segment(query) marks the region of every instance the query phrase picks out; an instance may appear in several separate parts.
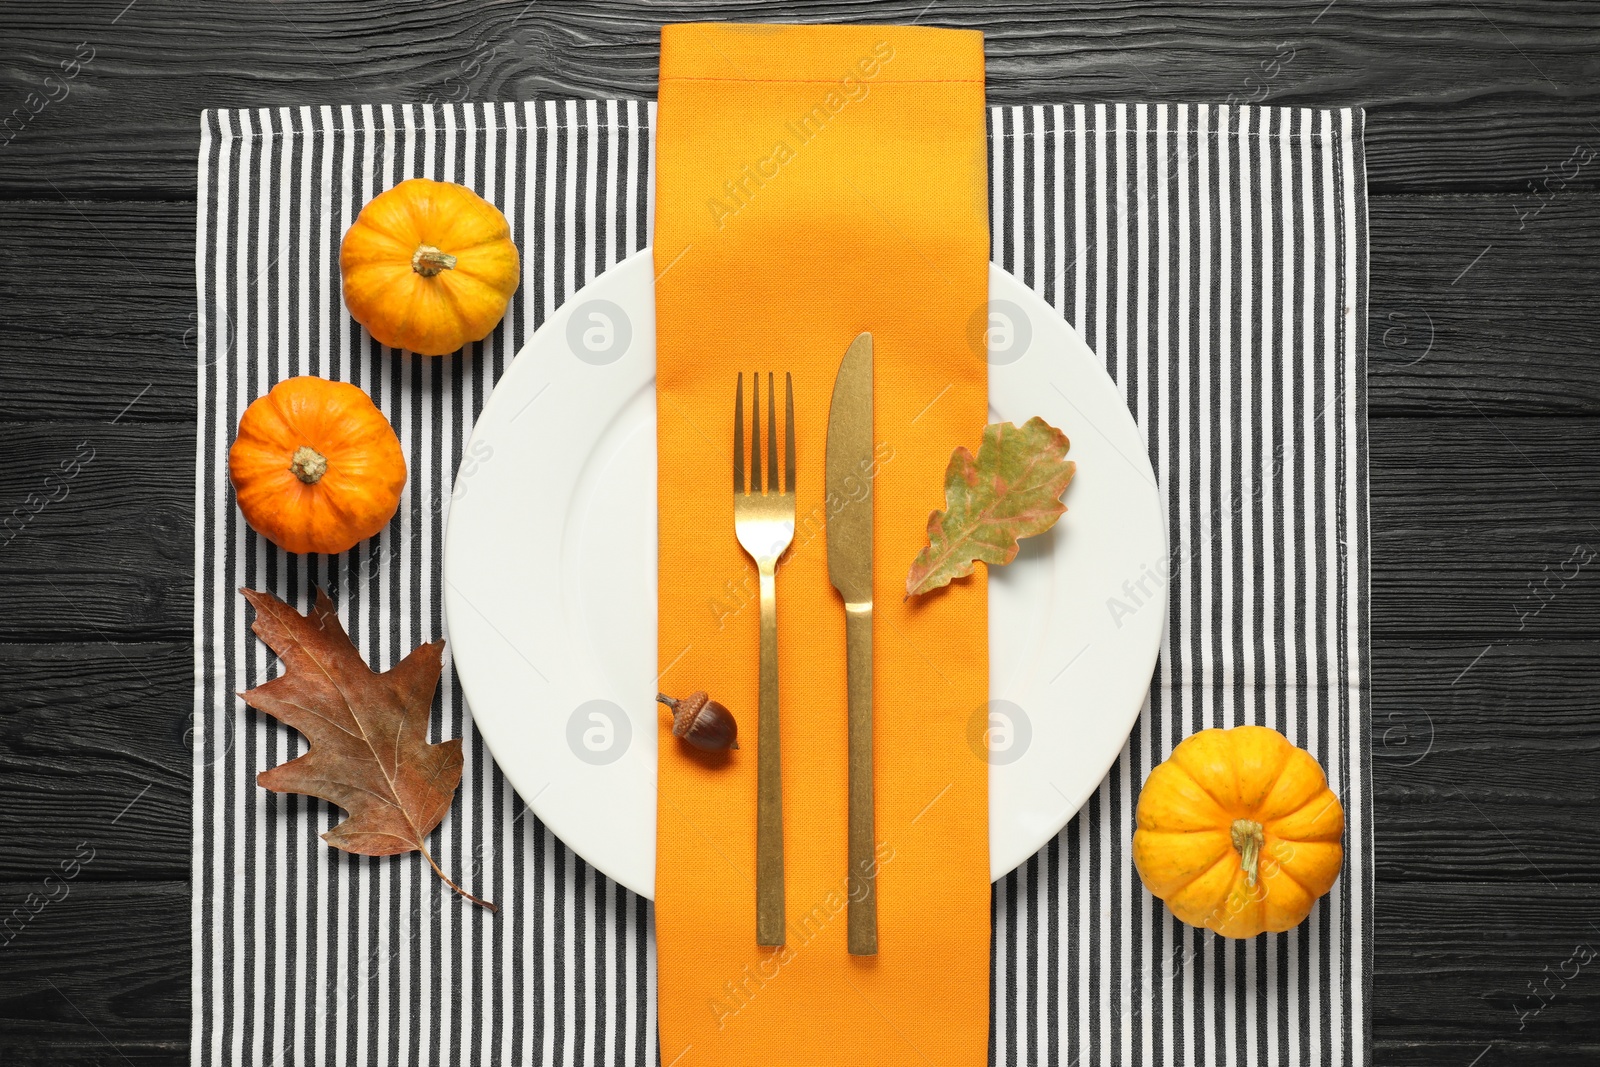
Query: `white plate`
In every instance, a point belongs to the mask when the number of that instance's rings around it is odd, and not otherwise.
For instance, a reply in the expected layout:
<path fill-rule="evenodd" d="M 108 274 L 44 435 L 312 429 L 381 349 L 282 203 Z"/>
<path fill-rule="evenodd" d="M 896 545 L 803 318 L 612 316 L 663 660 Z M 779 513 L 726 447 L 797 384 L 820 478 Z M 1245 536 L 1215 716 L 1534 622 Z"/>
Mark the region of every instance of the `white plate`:
<path fill-rule="evenodd" d="M 483 409 L 456 477 L 444 549 L 444 606 L 451 652 L 476 725 L 511 784 L 552 831 L 594 867 L 638 894 L 654 895 L 656 789 L 656 533 L 653 264 L 648 249 L 608 271 L 565 303 L 509 367 Z M 1005 271 L 991 267 L 990 417 L 1019 422 L 1037 414 L 1067 432 L 1078 472 L 1064 499 L 1070 510 L 1050 533 L 1027 541 L 1015 562 L 990 573 L 990 859 L 995 879 L 1012 870 L 1056 835 L 1096 788 L 1125 742 L 1147 693 L 1165 619 L 1166 529 L 1153 473 L 1139 431 L 1101 363 L 1054 310 Z"/>

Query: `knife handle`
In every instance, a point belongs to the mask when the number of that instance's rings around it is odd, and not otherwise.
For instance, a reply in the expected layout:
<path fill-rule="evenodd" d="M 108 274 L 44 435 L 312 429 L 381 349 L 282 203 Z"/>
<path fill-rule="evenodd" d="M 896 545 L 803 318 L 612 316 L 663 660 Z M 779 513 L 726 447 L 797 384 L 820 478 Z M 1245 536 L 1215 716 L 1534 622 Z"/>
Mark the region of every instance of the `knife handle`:
<path fill-rule="evenodd" d="M 872 603 L 846 605 L 848 721 L 848 952 L 853 955 L 877 955 L 877 925 L 873 761 Z"/>

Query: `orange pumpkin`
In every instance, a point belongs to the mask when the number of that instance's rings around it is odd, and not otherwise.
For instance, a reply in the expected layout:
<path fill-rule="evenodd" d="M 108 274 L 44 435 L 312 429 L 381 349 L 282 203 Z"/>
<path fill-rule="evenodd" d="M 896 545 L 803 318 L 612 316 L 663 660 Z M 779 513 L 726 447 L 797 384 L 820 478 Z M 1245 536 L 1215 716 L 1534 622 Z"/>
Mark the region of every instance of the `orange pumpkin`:
<path fill-rule="evenodd" d="M 1144 883 L 1182 921 L 1234 939 L 1287 930 L 1305 920 L 1316 900 L 1329 891 L 1342 868 L 1344 812 L 1317 761 L 1276 731 L 1255 725 L 1224 730 L 1208 729 L 1188 737 L 1148 776 L 1139 798 L 1132 847 L 1134 862 Z"/>
<path fill-rule="evenodd" d="M 430 356 L 449 354 L 488 335 L 501 320 L 520 279 L 519 257 L 505 218 L 497 208 L 461 185 L 418 178 L 405 181 L 368 201 L 342 240 L 340 259 L 345 303 L 353 317 L 383 344 Z"/>
<path fill-rule="evenodd" d="M 368 396 L 356 386 L 303 375 L 281 382 L 246 408 L 229 454 L 229 473 L 241 511 L 251 526 L 275 544 L 293 553 L 340 553 L 380 531 L 396 512 L 406 477 L 406 465 L 396 433 Z"/>

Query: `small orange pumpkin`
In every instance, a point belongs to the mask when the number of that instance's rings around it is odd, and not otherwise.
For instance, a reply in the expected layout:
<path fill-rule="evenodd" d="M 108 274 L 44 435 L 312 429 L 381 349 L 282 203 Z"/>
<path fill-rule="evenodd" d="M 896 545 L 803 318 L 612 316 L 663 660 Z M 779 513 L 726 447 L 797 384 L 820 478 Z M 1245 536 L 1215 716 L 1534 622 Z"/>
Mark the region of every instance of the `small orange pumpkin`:
<path fill-rule="evenodd" d="M 519 257 L 503 213 L 471 190 L 454 183 L 415 178 L 403 182 L 368 201 L 343 238 L 340 254 L 344 301 L 351 314 L 382 344 L 430 356 L 446 355 L 488 335 L 500 321 L 520 279 Z"/>
<path fill-rule="evenodd" d="M 303 375 L 281 382 L 246 408 L 229 454 L 229 473 L 241 511 L 251 526 L 273 543 L 293 553 L 340 553 L 380 531 L 396 512 L 406 479 L 406 465 L 396 433 L 365 392 L 352 385 Z"/>
<path fill-rule="evenodd" d="M 1187 738 L 1149 775 L 1138 800 L 1132 855 L 1143 883 L 1183 922 L 1232 938 L 1249 938 L 1264 931 L 1281 932 L 1300 924 L 1337 879 L 1343 860 L 1344 811 L 1317 761 L 1273 729 L 1245 725 L 1231 729 L 1206 729 Z"/>

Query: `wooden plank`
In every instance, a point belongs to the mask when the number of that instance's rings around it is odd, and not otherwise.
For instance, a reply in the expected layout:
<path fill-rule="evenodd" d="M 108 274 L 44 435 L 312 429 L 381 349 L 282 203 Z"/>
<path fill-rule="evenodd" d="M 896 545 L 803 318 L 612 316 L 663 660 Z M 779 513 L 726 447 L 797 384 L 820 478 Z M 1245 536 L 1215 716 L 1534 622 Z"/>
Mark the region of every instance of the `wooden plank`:
<path fill-rule="evenodd" d="M 124 1046 L 186 1044 L 189 1028 L 190 896 L 187 882 L 97 883 L 64 877 L 47 885 L 41 878 L 0 884 L 0 915 L 12 917 L 19 908 L 31 914 L 21 928 L 13 918 L 12 939 L 0 949 L 0 1063 L 26 1063 L 34 1050 L 58 1045 L 77 1046 L 109 1064 Z"/>
<path fill-rule="evenodd" d="M 11 256 L 28 269 L 0 272 L 0 408 L 0 420 L 13 421 L 70 417 L 138 422 L 154 419 L 194 420 L 196 399 L 195 206 L 191 203 L 69 203 L 59 200 L 0 203 L 0 229 Z"/>
<path fill-rule="evenodd" d="M 0 469 L 0 525 L 0 589 L 0 641 L 150 639 L 186 640 L 192 621 L 194 499 L 193 426 L 177 423 L 43 422 L 0 425 L 0 453 L 9 459 Z"/>
<path fill-rule="evenodd" d="M 1600 419 L 1538 419 L 1483 417 L 1373 420 L 1369 427 L 1371 447 L 1372 623 L 1374 631 L 1394 635 L 1482 635 L 1484 643 L 1516 632 L 1528 637 L 1579 637 L 1600 633 L 1600 558 L 1590 554 L 1600 551 L 1600 469 L 1590 459 L 1600 447 Z"/>
<path fill-rule="evenodd" d="M 1562 190 L 1542 200 L 1529 196 L 1374 197 L 1370 202 L 1369 392 L 1373 416 L 1463 414 L 1600 414 L 1600 305 L 1592 296 L 1600 287 L 1600 194 Z"/>
<path fill-rule="evenodd" d="M 1473 1041 L 1418 1041 L 1381 1038 L 1374 1043 L 1374 1063 L 1383 1067 L 1476 1067 L 1489 1067 L 1502 1064 L 1527 1064 L 1542 1067 L 1590 1067 L 1600 1060 L 1600 1043 L 1580 1043 L 1576 1041 L 1555 1041 L 1543 1042 L 1512 1040 L 1500 1037 Z M 1388 1028 L 1374 1029 L 1385 1034 Z"/>
<path fill-rule="evenodd" d="M 1589 297 L 1600 285 L 1600 194 L 1570 191 L 1522 222 L 1517 213 L 1540 203 L 1508 196 L 1376 197 L 1371 201 L 1370 405 L 1374 419 L 1389 415 L 1600 414 L 1600 304 Z M 78 419 L 193 420 L 195 409 L 193 204 L 37 201 L 0 204 L 0 228 L 14 257 L 29 264 L 29 270 L 0 275 L 0 420 L 49 419 L 69 410 Z"/>
<path fill-rule="evenodd" d="M 90 644 L 0 645 L 0 671 L 8 681 L 0 693 L 0 834 L 0 880 L 41 878 L 67 857 L 88 857 L 79 877 L 87 881 L 123 878 L 181 880 L 189 877 L 192 744 L 198 744 L 193 728 L 193 647 L 178 643 L 122 645 L 98 642 Z"/>
<path fill-rule="evenodd" d="M 196 0 L 127 7 L 123 0 L 97 0 L 79 5 L 10 5 L 0 23 L 12 60 L 0 74 L 0 98 L 15 117 L 0 180 L 0 196 L 193 197 L 199 112 L 206 107 L 655 95 L 660 24 L 704 19 L 771 20 L 772 5 L 751 0 L 705 5 L 684 0 L 641 6 L 594 2 L 565 6 L 411 0 L 386 6 L 382 19 L 354 0 L 223 7 Z M 1581 145 L 1600 146 L 1600 96 L 1589 62 L 1600 46 L 1600 22 L 1593 3 L 1527 6 L 1512 0 L 1451 0 L 1429 9 L 1427 20 L 1378 0 L 1247 2 L 1221 10 L 1196 0 L 1151 6 L 1116 0 L 1063 4 L 1050 0 L 945 0 L 929 10 L 924 0 L 843 0 L 786 17 L 833 21 L 912 22 L 983 29 L 987 37 L 989 94 L 995 102 L 1254 100 L 1277 106 L 1367 106 L 1370 176 L 1382 190 L 1521 189 Z M 71 79 L 53 82 L 75 55 L 92 55 Z"/>
<path fill-rule="evenodd" d="M 47 1045 L 33 1045 L 8 1050 L 0 1046 L 7 1056 L 8 1067 L 115 1067 L 130 1063 L 136 1067 L 191 1067 L 189 1041 L 123 1041 L 113 1044 L 96 1038 L 89 1044 L 53 1040 Z"/>
<path fill-rule="evenodd" d="M 1600 1007 L 1600 908 L 1595 907 L 1594 886 L 1554 886 L 1537 881 L 1515 888 L 1507 885 L 1386 883 L 1377 887 L 1372 1008 L 1374 1029 L 1384 1040 L 1476 1046 L 1475 1055 L 1487 1044 L 1504 1040 L 1542 1045 L 1594 1044 Z M 1484 1064 L 1541 1061 L 1486 1057 Z M 1461 1067 L 1472 1062 L 1470 1057 L 1455 1062 Z"/>
<path fill-rule="evenodd" d="M 1600 819 L 1600 791 L 1595 772 L 1600 763 L 1600 720 L 1594 712 L 1594 694 L 1600 687 L 1600 641 L 1497 639 L 1491 643 L 1391 637 L 1375 642 L 1372 670 L 1374 821 L 1377 868 L 1383 881 L 1600 882 L 1600 852 L 1593 847 L 1591 827 Z"/>

